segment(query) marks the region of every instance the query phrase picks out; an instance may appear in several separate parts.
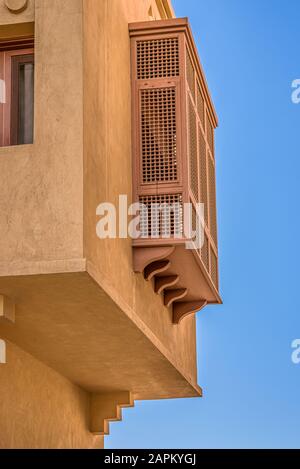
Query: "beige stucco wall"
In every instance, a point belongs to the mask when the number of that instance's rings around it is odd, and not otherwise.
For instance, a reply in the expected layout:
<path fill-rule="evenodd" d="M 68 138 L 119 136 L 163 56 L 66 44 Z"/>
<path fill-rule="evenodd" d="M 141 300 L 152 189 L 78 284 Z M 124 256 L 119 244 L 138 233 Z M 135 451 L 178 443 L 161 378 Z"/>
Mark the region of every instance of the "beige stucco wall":
<path fill-rule="evenodd" d="M 35 20 L 35 50 L 36 58 L 35 81 L 35 140 L 34 145 L 6 148 L 0 148 L 0 172 L 1 176 L 0 195 L 0 266 L 15 261 L 21 263 L 25 261 L 64 259 L 82 257 L 82 102 L 82 0 L 39 0 L 31 1 L 27 10 L 19 14 L 10 13 L 4 5 L 4 0 L 0 0 L 0 38 L 2 24 Z"/>
<path fill-rule="evenodd" d="M 132 201 L 131 129 L 130 44 L 128 30 L 128 23 L 138 21 L 148 20 L 148 12 L 151 4 L 156 12 L 156 2 L 148 0 L 103 0 L 100 7 L 98 0 L 85 0 L 84 5 L 84 168 L 84 255 L 93 265 L 99 274 L 97 279 L 105 285 L 113 297 L 124 309 L 137 316 L 153 332 L 157 339 L 171 354 L 175 363 L 195 382 L 196 378 L 195 334 L 195 321 L 193 317 L 185 319 L 179 327 L 172 325 L 171 312 L 163 306 L 161 295 L 154 295 L 152 286 L 142 276 L 134 273 L 132 267 L 132 248 L 130 239 L 101 240 L 97 238 L 95 229 L 97 221 L 96 208 L 101 202 L 113 202 L 117 207 L 119 194 L 128 194 L 128 202 Z"/>
<path fill-rule="evenodd" d="M 179 327 L 172 325 L 171 312 L 163 306 L 161 297 L 154 294 L 151 285 L 133 272 L 131 239 L 99 240 L 96 236 L 96 206 L 105 201 L 117 204 L 119 194 L 127 194 L 130 202 L 132 190 L 131 155 L 131 108 L 129 23 L 149 19 L 150 6 L 154 16 L 159 17 L 156 0 L 63 0 L 32 0 L 27 10 L 17 15 L 8 12 L 0 1 L 3 14 L 2 24 L 35 20 L 36 56 L 35 89 L 35 141 L 33 145 L 0 149 L 0 274 L 9 275 L 10 268 L 20 272 L 28 262 L 87 258 L 96 274 L 96 280 L 126 313 L 139 319 L 139 326 L 151 332 L 161 350 L 167 350 L 173 361 L 192 381 L 196 383 L 195 322 L 193 317 L 186 319 Z M 43 273 L 43 267 L 39 263 L 38 272 Z"/>
<path fill-rule="evenodd" d="M 5 4 L 5 0 L 1 0 L 0 3 L 0 23 L 1 25 L 8 24 L 13 24 L 20 23 L 20 18 L 23 23 L 30 22 L 34 21 L 35 11 L 35 2 L 38 2 L 38 0 L 28 0 L 27 8 L 20 14 L 15 14 L 11 12 L 8 9 Z"/>
<path fill-rule="evenodd" d="M 7 342 L 7 363 L 0 366 L 0 448 L 66 448 L 103 448 L 103 437 L 93 435 L 88 431 L 89 421 L 89 410 L 90 400 L 88 394 L 36 359 L 11 343 Z"/>
<path fill-rule="evenodd" d="M 117 204 L 119 194 L 127 194 L 130 203 L 132 190 L 131 155 L 131 108 L 129 22 L 149 20 L 150 5 L 155 18 L 159 18 L 156 0 L 37 0 L 31 0 L 29 9 L 19 15 L 14 15 L 3 9 L 3 0 L 0 0 L 0 24 L 35 21 L 35 52 L 36 56 L 35 87 L 35 141 L 32 145 L 0 149 L 0 276 L 24 273 L 46 273 L 41 262 L 87 258 L 89 271 L 97 282 L 119 307 L 139 328 L 157 347 L 160 352 L 193 384 L 197 382 L 196 370 L 195 320 L 190 316 L 179 327 L 172 324 L 171 311 L 164 307 L 160 296 L 154 294 L 152 286 L 140 275 L 133 274 L 131 239 L 99 240 L 96 236 L 96 206 L 105 201 Z M 84 417 L 87 395 L 61 376 L 11 345 L 8 351 L 9 364 L 0 369 L 0 378 L 5 377 L 6 387 L 0 386 L 0 397 L 6 395 L 3 404 L 7 405 L 7 395 L 14 396 L 6 411 L 0 408 L 0 416 L 5 415 L 6 420 L 0 420 L 0 428 L 8 428 L 3 446 L 52 445 L 92 446 L 94 442 L 92 435 L 87 435 Z M 31 395 L 43 396 L 26 416 L 23 426 L 18 424 L 13 428 L 8 416 L 20 415 Z M 65 408 L 63 422 L 59 421 L 55 410 L 59 394 Z M 58 421 L 65 432 L 46 433 L 49 417 L 52 430 Z M 47 389 L 53 389 L 53 397 L 46 406 L 44 398 Z M 15 295 L 22 309 L 24 301 L 18 290 Z M 32 380 L 23 398 L 20 391 Z M 67 419 L 70 413 L 75 413 L 68 428 Z M 96 303 L 100 316 L 104 303 Z M 42 407 L 43 423 L 37 410 L 38 406 Z M 44 308 L 45 319 L 52 314 Z M 162 366 L 157 372 L 157 376 L 165 371 Z M 31 262 L 30 272 L 24 266 Z M 72 430 L 78 423 L 78 434 Z M 117 360 L 118 349 L 111 361 Z M 78 264 L 72 262 L 74 272 Z M 38 375 L 44 376 L 42 385 Z M 34 295 L 34 284 L 29 295 Z M 12 393 L 15 383 L 18 388 Z M 72 335 L 72 324 L 68 332 Z M 39 267 L 32 267 L 36 261 Z M 58 440 L 65 433 L 64 440 Z"/>

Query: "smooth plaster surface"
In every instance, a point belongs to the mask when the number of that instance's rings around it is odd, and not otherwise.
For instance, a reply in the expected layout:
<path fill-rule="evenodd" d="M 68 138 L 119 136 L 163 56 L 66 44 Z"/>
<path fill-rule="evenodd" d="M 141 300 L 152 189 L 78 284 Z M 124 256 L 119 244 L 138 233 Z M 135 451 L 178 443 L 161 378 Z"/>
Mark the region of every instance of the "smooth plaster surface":
<path fill-rule="evenodd" d="M 33 145 L 5 148 L 0 148 L 0 293 L 9 295 L 16 303 L 16 324 L 0 323 L 0 335 L 10 340 L 84 389 L 90 391 L 132 391 L 138 399 L 193 396 L 201 394 L 197 384 L 195 331 L 195 320 L 191 316 L 179 326 L 172 325 L 171 311 L 164 307 L 160 296 L 154 293 L 151 284 L 133 272 L 131 239 L 99 240 L 96 235 L 96 208 L 102 201 L 117 203 L 119 194 L 127 194 L 130 203 L 132 190 L 131 155 L 131 107 L 129 22 L 149 20 L 149 7 L 155 17 L 159 18 L 156 0 L 34 0 L 29 0 L 29 7 L 17 16 L 9 12 L 0 0 L 0 38 L 2 25 L 35 22 L 35 140 Z M 17 436 L 24 447 L 29 445 L 25 426 L 40 428 L 39 416 L 27 413 Z M 15 373 L 6 371 L 10 380 L 5 389 L 15 402 L 20 398 L 14 387 Z M 24 360 L 24 373 L 31 373 L 38 378 L 42 364 Z M 66 384 L 64 398 L 67 408 L 72 405 L 74 397 Z M 53 436 L 43 433 L 46 444 L 61 444 Z M 78 430 L 76 445 L 84 444 L 82 425 Z M 83 414 L 73 405 L 74 419 L 80 422 Z M 59 388 L 58 384 L 49 375 L 50 386 Z M 26 383 L 24 375 L 20 373 L 19 386 Z M 46 419 L 51 418 L 46 407 L 43 411 Z M 11 415 L 20 418 L 10 406 Z M 11 447 L 18 443 L 12 439 Z M 66 379 L 56 374 L 57 379 Z"/>
<path fill-rule="evenodd" d="M 193 317 L 182 322 L 181 326 L 173 327 L 170 320 L 171 311 L 163 306 L 162 297 L 153 293 L 151 282 L 146 282 L 141 274 L 134 274 L 132 267 L 132 250 L 131 239 L 97 239 L 95 227 L 98 220 L 95 209 L 102 202 L 109 201 L 118 206 L 119 194 L 126 194 L 130 204 L 132 199 L 131 130 L 131 109 L 130 44 L 128 32 L 128 23 L 147 19 L 148 10 L 145 6 L 151 3 L 145 1 L 137 2 L 122 0 L 104 0 L 100 9 L 97 0 L 87 0 L 84 4 L 84 181 L 84 256 L 92 265 L 93 270 L 97 271 L 97 278 L 100 284 L 108 286 L 112 298 L 119 304 L 125 304 L 124 310 L 131 310 L 166 348 L 175 362 L 180 362 L 186 374 L 196 381 L 195 321 Z"/>
<path fill-rule="evenodd" d="M 1 177 L 0 196 L 0 260 L 9 264 L 13 261 L 54 260 L 82 257 L 83 205 L 82 157 L 83 151 L 82 80 L 82 0 L 36 0 L 34 18 L 31 10 L 35 3 L 31 1 L 25 12 L 18 14 L 10 13 L 0 0 L 0 24 L 19 21 L 24 22 L 35 20 L 35 131 L 34 144 L 16 147 L 0 148 L 0 173 Z"/>
<path fill-rule="evenodd" d="M 173 397 L 196 396 L 200 393 L 191 375 L 184 376 L 184 357 L 179 356 L 175 365 L 171 364 L 172 355 L 154 336 L 151 341 L 121 310 L 86 272 L 78 273 L 9 277 L 0 277 L 0 291 L 15 302 L 15 324 L 3 319 L 0 323 L 1 338 L 9 340 L 50 366 L 84 389 L 91 392 L 131 391 L 136 399 L 149 399 Z"/>
<path fill-rule="evenodd" d="M 0 449 L 15 448 L 23 449 L 52 448 L 94 448 L 103 448 L 103 437 L 92 435 L 89 431 L 89 411 L 90 401 L 89 394 L 84 391 L 30 355 L 11 343 L 7 341 L 7 363 L 0 366 Z"/>

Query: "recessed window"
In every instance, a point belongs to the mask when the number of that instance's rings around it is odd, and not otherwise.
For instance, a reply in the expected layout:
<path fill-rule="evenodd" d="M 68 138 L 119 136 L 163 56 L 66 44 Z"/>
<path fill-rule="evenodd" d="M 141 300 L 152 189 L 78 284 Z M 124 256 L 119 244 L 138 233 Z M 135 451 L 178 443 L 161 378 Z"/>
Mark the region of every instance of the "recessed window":
<path fill-rule="evenodd" d="M 22 41 L 12 41 L 0 42 L 0 146 L 7 146 L 33 143 L 34 127 L 34 54 L 33 39 L 27 39 Z"/>

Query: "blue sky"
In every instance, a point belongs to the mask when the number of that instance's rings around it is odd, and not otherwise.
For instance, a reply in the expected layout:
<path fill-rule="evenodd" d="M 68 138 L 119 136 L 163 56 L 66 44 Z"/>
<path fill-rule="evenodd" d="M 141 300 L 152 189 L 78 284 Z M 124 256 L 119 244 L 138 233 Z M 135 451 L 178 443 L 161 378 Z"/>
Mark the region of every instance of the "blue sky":
<path fill-rule="evenodd" d="M 219 237 L 221 289 L 224 305 L 207 308 L 197 315 L 198 353 L 198 380 L 204 391 L 204 398 L 148 402 L 137 402 L 134 409 L 125 410 L 123 422 L 111 424 L 111 434 L 106 440 L 106 448 L 283 448 L 300 448 L 300 365 L 294 365 L 291 360 L 291 342 L 300 336 L 299 262 L 300 256 L 298 245 L 300 185 L 299 139 L 300 106 L 291 102 L 291 82 L 300 77 L 299 45 L 300 41 L 300 0 L 204 0 L 172 0 L 177 17 L 189 17 L 213 99 L 218 113 L 220 126 L 216 133 Z"/>

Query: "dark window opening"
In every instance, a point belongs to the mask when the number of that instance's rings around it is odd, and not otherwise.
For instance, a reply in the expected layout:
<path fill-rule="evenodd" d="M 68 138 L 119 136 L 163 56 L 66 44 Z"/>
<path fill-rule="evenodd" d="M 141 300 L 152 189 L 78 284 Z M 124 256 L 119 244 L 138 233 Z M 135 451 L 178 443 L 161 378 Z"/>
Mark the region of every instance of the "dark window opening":
<path fill-rule="evenodd" d="M 34 92 L 34 57 L 31 53 L 27 55 L 17 56 L 12 58 L 12 91 L 11 95 L 12 99 L 11 104 L 11 145 L 26 144 L 33 143 L 33 134 Z"/>
<path fill-rule="evenodd" d="M 33 143 L 34 135 L 34 58 L 33 39 L 32 42 L 32 47 L 28 48 L 28 40 L 26 40 L 26 44 L 18 43 L 15 49 L 12 49 L 10 43 L 6 45 L 0 42 L 0 97 L 2 102 L 0 102 L 0 146 L 5 146 L 27 144 Z"/>

